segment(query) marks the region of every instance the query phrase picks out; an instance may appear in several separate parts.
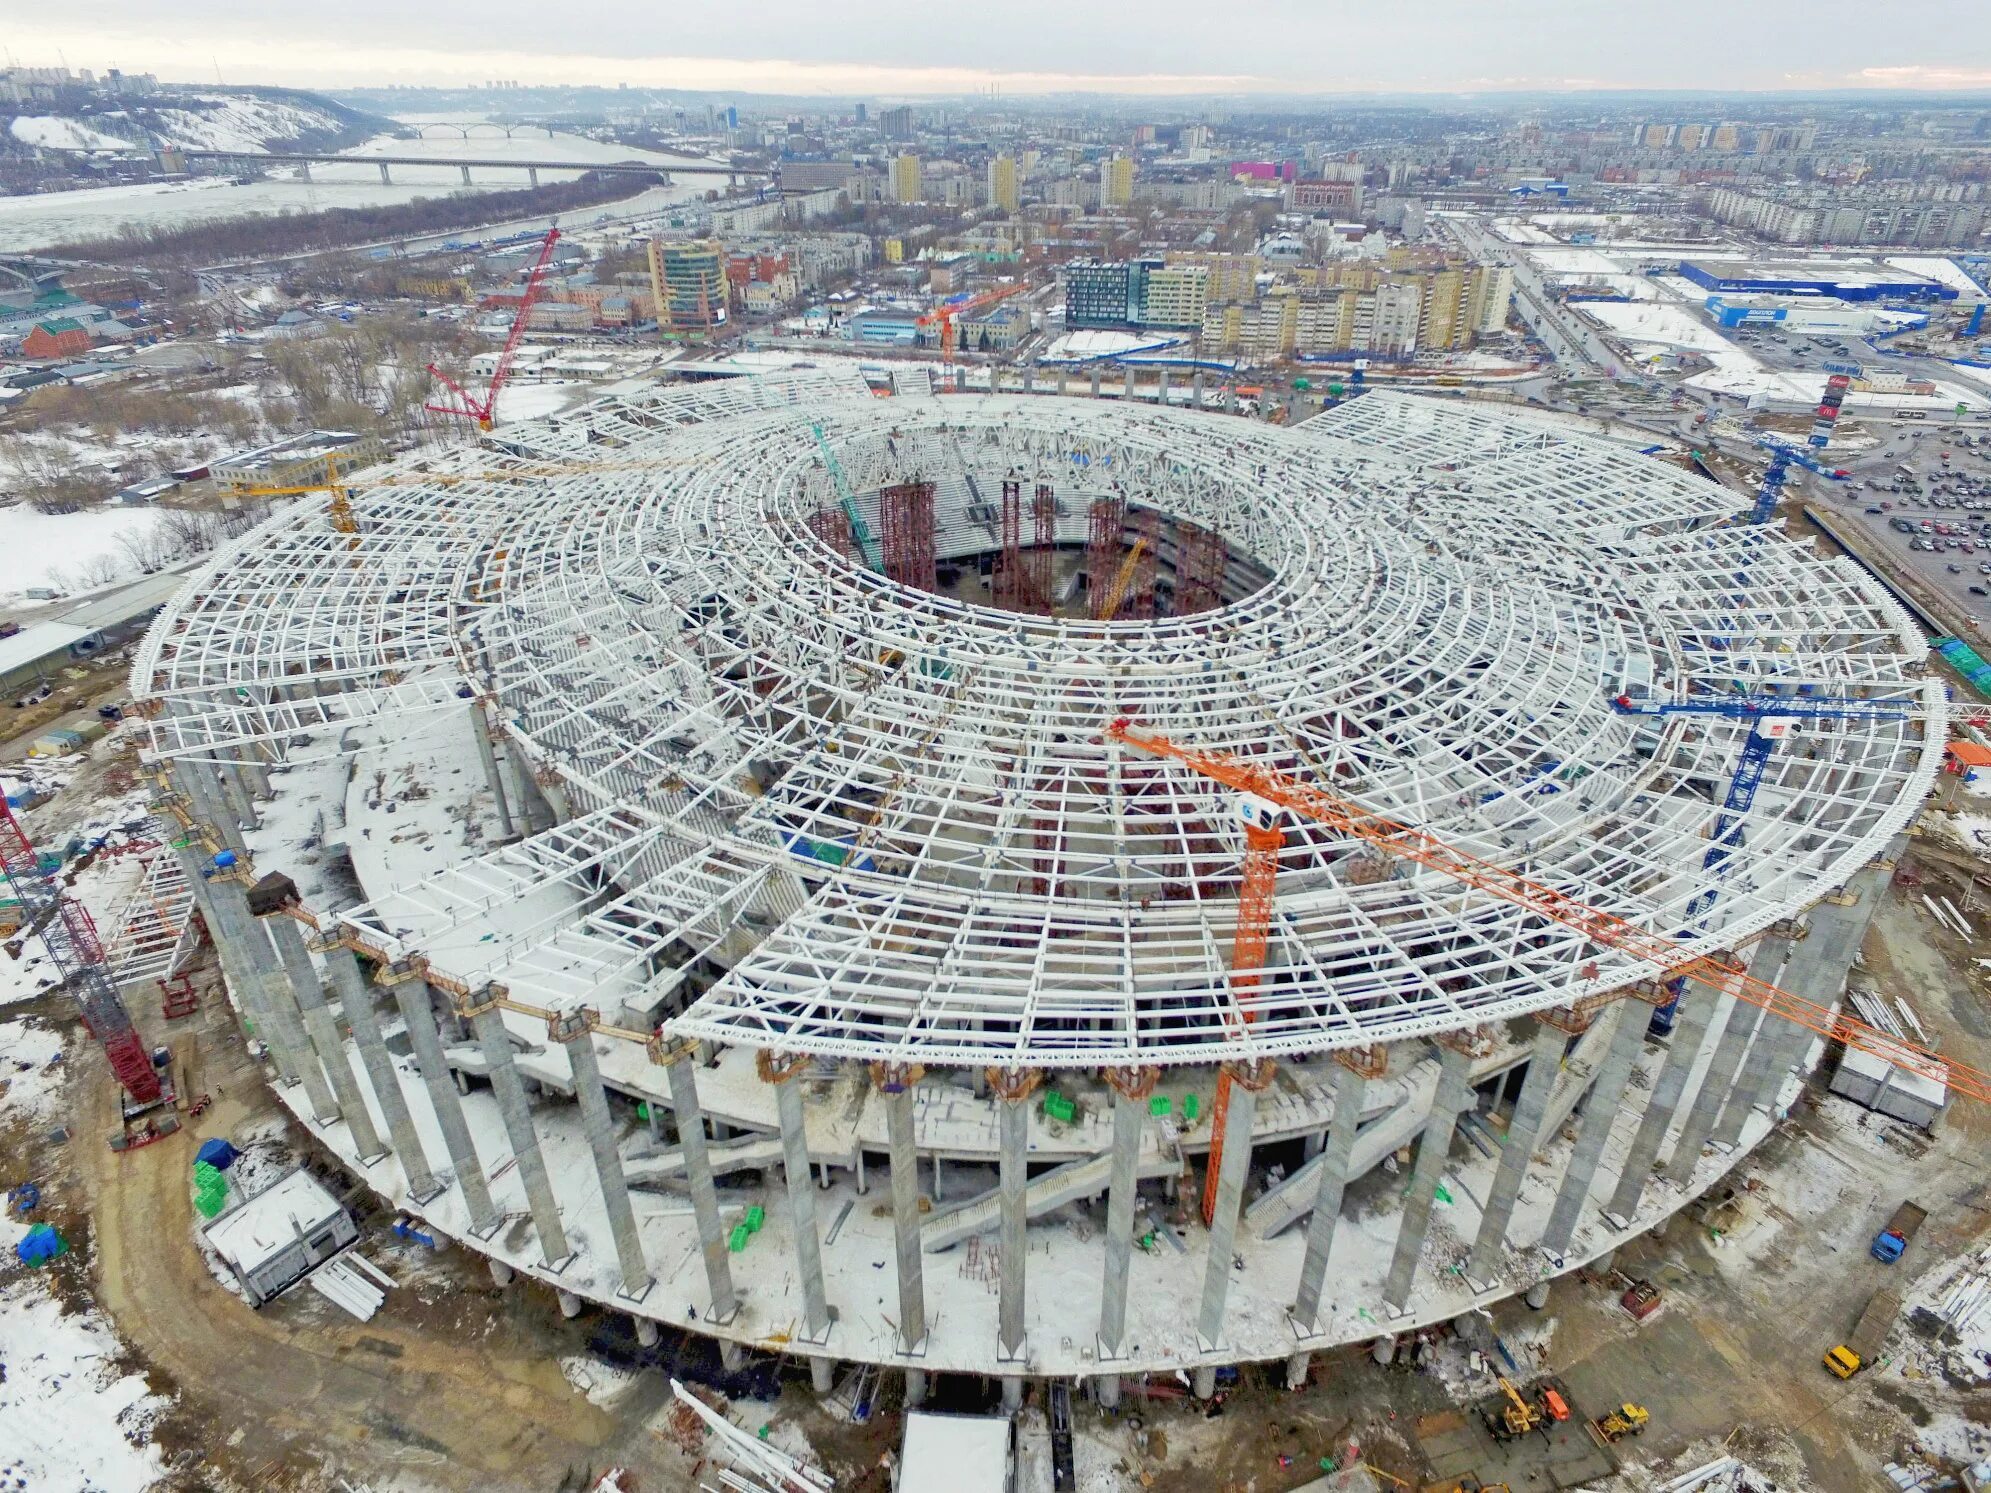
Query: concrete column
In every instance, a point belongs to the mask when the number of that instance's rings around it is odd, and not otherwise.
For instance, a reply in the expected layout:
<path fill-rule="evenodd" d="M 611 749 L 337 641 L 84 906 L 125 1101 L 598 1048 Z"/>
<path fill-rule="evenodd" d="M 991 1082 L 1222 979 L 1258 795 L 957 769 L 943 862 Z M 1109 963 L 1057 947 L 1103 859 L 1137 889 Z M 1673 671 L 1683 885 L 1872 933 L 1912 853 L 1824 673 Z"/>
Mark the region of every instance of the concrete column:
<path fill-rule="evenodd" d="M 248 938 L 216 892 L 227 883 L 211 883 L 201 875 L 207 867 L 205 858 L 191 843 L 175 850 L 215 945 L 227 986 L 239 1008 L 243 1020 L 268 1050 L 281 1082 L 295 1084 L 300 1080 L 295 1051 L 279 1043 L 269 998 L 250 956 Z M 250 919 L 250 933 L 257 937 L 262 936 Z M 233 905 L 246 918 L 246 907 L 238 902 Z"/>
<path fill-rule="evenodd" d="M 563 1318 L 570 1319 L 577 1317 L 583 1308 L 583 1301 L 577 1294 L 560 1288 L 556 1288 L 556 1296 L 560 1312 Z"/>
<path fill-rule="evenodd" d="M 238 769 L 231 765 L 217 770 L 217 779 L 220 789 L 222 800 L 241 827 L 247 830 L 260 828 L 260 820 L 255 808 L 253 798 L 246 786 Z"/>
<path fill-rule="evenodd" d="M 1224 1318 L 1231 1275 L 1238 1216 L 1251 1159 L 1256 1090 L 1241 1079 L 1233 1079 L 1222 1137 L 1222 1152 L 1215 1203 L 1209 1231 L 1202 1295 L 1198 1319 L 1198 1335 L 1205 1352 L 1222 1345 Z"/>
<path fill-rule="evenodd" d="M 1024 1353 L 1027 1240 L 1026 1186 L 1027 1182 L 1028 1094 L 1014 1098 L 999 1098 L 999 1173 L 1001 1254 L 1000 1259 L 999 1345 L 1003 1358 L 1016 1359 Z"/>
<path fill-rule="evenodd" d="M 1321 1161 L 1315 1202 L 1308 1223 L 1306 1247 L 1292 1318 L 1299 1331 L 1308 1335 L 1316 1330 L 1329 1257 L 1346 1186 L 1350 1162 L 1366 1094 L 1367 1077 L 1351 1069 L 1341 1066 L 1337 1071 L 1334 1108 Z"/>
<path fill-rule="evenodd" d="M 1783 1071 L 1777 1060 L 1784 1045 L 1778 1040 L 1789 1023 L 1753 1007 L 1730 1020 L 1744 1019 L 1750 1024 L 1754 1035 L 1747 1048 L 1737 1080 L 1725 1098 L 1711 1137 L 1716 1146 L 1733 1150 L 1740 1140 L 1741 1132 L 1752 1108 L 1766 1106 L 1774 1097 L 1774 1088 L 1781 1085 Z M 1779 976 L 1791 949 L 1788 940 L 1767 935 L 1750 961 L 1750 974 L 1773 981 Z"/>
<path fill-rule="evenodd" d="M 816 1213 L 815 1188 L 811 1178 L 799 1075 L 792 1075 L 775 1084 L 781 1137 L 783 1144 L 785 1183 L 791 1215 L 798 1271 L 804 1295 L 804 1326 L 807 1337 L 818 1340 L 826 1337 L 832 1320 L 826 1298 Z"/>
<path fill-rule="evenodd" d="M 529 186 L 536 190 L 540 184 L 539 179 L 539 171 L 536 166 L 528 168 Z"/>
<path fill-rule="evenodd" d="M 414 1055 L 470 1215 L 472 1233 L 487 1238 L 499 1224 L 469 1128 L 461 1110 L 461 1099 L 444 1058 L 427 983 L 416 976 L 393 983 L 394 996 L 408 1030 Z"/>
<path fill-rule="evenodd" d="M 340 945 L 321 949 L 346 1022 L 352 1032 L 368 1082 L 387 1125 L 390 1141 L 407 1180 L 412 1201 L 424 1203 L 442 1190 L 431 1172 L 390 1055 L 387 1051 L 370 994 L 353 951 Z"/>
<path fill-rule="evenodd" d="M 471 704 L 469 711 L 482 765 L 490 788 L 494 798 L 502 835 L 507 839 L 514 838 L 515 830 L 508 798 L 491 736 L 488 718 L 483 703 L 479 701 Z"/>
<path fill-rule="evenodd" d="M 471 170 L 467 164 L 460 167 L 461 179 L 461 183 L 465 186 L 472 185 Z"/>
<path fill-rule="evenodd" d="M 330 1078 L 339 1116 L 345 1119 L 362 1162 L 377 1160 L 385 1152 L 363 1099 L 346 1047 L 325 1000 L 320 976 L 312 960 L 299 925 L 288 916 L 276 915 L 264 921 L 285 969 L 301 1012 L 302 1022 L 319 1061 Z"/>
<path fill-rule="evenodd" d="M 1134 397 L 1136 385 L 1136 369 L 1130 364 L 1125 367 L 1125 396 L 1129 401 Z"/>
<path fill-rule="evenodd" d="M 653 1283 L 643 1251 L 605 1090 L 602 1083 L 591 1030 L 583 1020 L 554 1018 L 563 1022 L 557 1029 L 549 1026 L 549 1037 L 562 1043 L 568 1055 L 584 1132 L 590 1147 L 616 1251 L 620 1276 L 619 1295 L 636 1302 L 645 1298 Z"/>
<path fill-rule="evenodd" d="M 646 1348 L 654 1347 L 661 1341 L 661 1330 L 659 1324 L 652 1319 L 640 1317 L 631 1318 L 639 1345 Z"/>
<path fill-rule="evenodd" d="M 487 1261 L 488 1270 L 494 1285 L 500 1288 L 508 1287 L 516 1275 L 511 1266 L 494 1257 L 489 1257 Z"/>
<path fill-rule="evenodd" d="M 1191 407 L 1200 410 L 1203 406 L 1204 374 L 1200 368 L 1193 371 L 1191 385 Z"/>
<path fill-rule="evenodd" d="M 1659 1152 L 1719 1002 L 1713 991 L 1698 989 L 1688 991 L 1678 1007 L 1678 1016 L 1666 1057 L 1624 1163 L 1624 1167 L 1605 1213 L 1626 1224 L 1633 1218 Z"/>
<path fill-rule="evenodd" d="M 1138 1189 L 1138 1160 L 1145 1119 L 1145 1099 L 1116 1091 L 1113 1115 L 1113 1144 L 1105 1243 L 1105 1261 L 1097 1351 L 1105 1359 L 1124 1354 L 1126 1309 Z M 1101 1403 L 1110 1408 L 1118 1402 L 1119 1376 L 1117 1371 L 1101 1380 Z"/>
<path fill-rule="evenodd" d="M 280 1072 L 287 1072 L 290 1082 L 303 1084 L 314 1117 L 333 1116 L 338 1106 L 305 1036 L 301 1017 L 264 925 L 249 913 L 244 887 L 235 880 L 216 879 L 209 883 L 212 904 L 227 936 L 236 942 L 249 975 L 247 994 L 251 1009 L 256 1013 L 259 1033 L 275 1054 Z"/>
<path fill-rule="evenodd" d="M 1026 395 L 1034 393 L 1034 365 L 1025 364 L 1021 371 L 1021 391 Z M 994 382 L 992 370 L 992 388 Z"/>
<path fill-rule="evenodd" d="M 1720 1026 L 1712 1054 L 1689 1109 L 1678 1140 L 1663 1173 L 1668 1181 L 1684 1186 L 1690 1179 L 1721 1110 L 1734 1091 L 1736 1073 L 1753 1031 L 1757 1009 L 1726 995 L 1720 998 L 1715 1020 Z"/>
<path fill-rule="evenodd" d="M 253 802 L 267 802 L 274 796 L 267 770 L 260 764 L 251 760 L 244 760 L 235 764 L 235 769 L 239 775 L 243 788 Z"/>
<path fill-rule="evenodd" d="M 1397 1311 L 1403 1310 L 1410 1296 L 1440 1182 L 1448 1157 L 1459 1114 L 1472 1104 L 1469 1053 L 1446 1046 L 1439 1052 L 1439 1071 L 1431 1107 L 1419 1143 L 1403 1207 L 1384 1293 L 1385 1304 Z"/>
<path fill-rule="evenodd" d="M 391 180 L 390 176 L 388 163 L 382 161 L 378 166 L 381 184 L 386 185 L 391 184 Z"/>
<path fill-rule="evenodd" d="M 1495 1175 L 1467 1269 L 1470 1280 L 1491 1280 L 1495 1277 L 1506 1242 L 1506 1233 L 1531 1156 L 1540 1142 L 1546 1108 L 1568 1040 L 1566 1032 L 1544 1021 L 1538 1021 L 1529 1064 L 1506 1134 Z"/>
<path fill-rule="evenodd" d="M 899 1347 L 903 1353 L 919 1352 L 926 1333 L 917 1158 L 914 1127 L 914 1083 L 906 1080 L 895 1092 L 885 1093 L 899 1304 Z"/>
<path fill-rule="evenodd" d="M 1650 1021 L 1646 1004 L 1627 998 L 1611 1036 L 1580 1118 L 1576 1142 L 1541 1243 L 1542 1248 L 1557 1257 L 1568 1251 L 1587 1200 L 1595 1173 L 1620 1108 L 1632 1068 L 1643 1045 Z"/>
<path fill-rule="evenodd" d="M 1091 369 L 1090 376 L 1090 389 L 1091 397 L 1096 398 L 1100 397 L 1102 378 L 1102 369 L 1096 362 Z"/>
<path fill-rule="evenodd" d="M 544 1265 L 557 1270 L 571 1253 L 530 1110 L 529 1102 L 516 1066 L 514 1049 L 499 1008 L 493 1003 L 476 1010 L 471 1017 L 472 1028 L 485 1056 L 488 1073 L 533 1219 Z"/>
<path fill-rule="evenodd" d="M 835 1360 L 825 1356 L 813 1356 L 809 1360 L 812 1388 L 817 1394 L 829 1394 L 834 1386 Z"/>
<path fill-rule="evenodd" d="M 307 160 L 296 163 L 300 181 L 311 182 L 310 164 Z"/>
<path fill-rule="evenodd" d="M 694 1055 L 687 1050 L 666 1066 L 672 1102 L 699 1238 L 701 1255 L 711 1300 L 706 1319 L 721 1324 L 732 1321 L 737 1313 L 738 1301 L 731 1275 L 726 1231 L 720 1214 L 702 1114 L 697 1092 Z"/>
<path fill-rule="evenodd" d="M 1166 406 L 1169 387 L 1169 375 L 1167 369 L 1163 368 L 1159 371 L 1157 389 L 1156 402 L 1158 406 Z"/>

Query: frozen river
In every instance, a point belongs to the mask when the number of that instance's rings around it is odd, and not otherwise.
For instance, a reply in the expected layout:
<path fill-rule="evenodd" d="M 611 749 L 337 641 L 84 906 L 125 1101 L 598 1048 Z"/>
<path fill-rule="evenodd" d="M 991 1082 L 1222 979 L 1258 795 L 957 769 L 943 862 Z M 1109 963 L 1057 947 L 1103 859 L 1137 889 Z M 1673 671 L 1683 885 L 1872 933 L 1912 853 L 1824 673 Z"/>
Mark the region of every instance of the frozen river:
<path fill-rule="evenodd" d="M 465 189 L 457 167 L 392 167 L 393 184 L 383 186 L 369 156 L 406 153 L 453 159 L 573 160 L 579 168 L 594 163 L 640 160 L 667 166 L 685 158 L 563 134 L 548 138 L 543 130 L 510 138 L 482 136 L 469 139 L 446 136 L 411 141 L 382 135 L 347 152 L 354 162 L 313 164 L 309 181 L 279 178 L 240 187 L 224 177 L 0 198 L 0 252 L 18 252 L 111 235 L 125 225 L 176 226 L 200 221 L 397 203 L 455 193 L 522 189 L 527 183 L 525 172 L 490 168 L 473 173 L 473 186 Z M 721 184 L 721 179 L 695 178 L 640 194 L 642 208 L 685 200 Z M 541 171 L 541 183 L 573 179 L 579 172 Z"/>

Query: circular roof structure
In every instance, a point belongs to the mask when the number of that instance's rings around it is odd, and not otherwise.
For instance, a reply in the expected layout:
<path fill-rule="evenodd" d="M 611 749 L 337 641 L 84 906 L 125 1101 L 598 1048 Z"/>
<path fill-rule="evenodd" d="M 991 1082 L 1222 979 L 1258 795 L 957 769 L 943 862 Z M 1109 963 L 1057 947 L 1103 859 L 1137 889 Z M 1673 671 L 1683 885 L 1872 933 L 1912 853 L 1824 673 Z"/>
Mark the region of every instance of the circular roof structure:
<path fill-rule="evenodd" d="M 1654 973 L 1563 928 L 1304 821 L 1289 825 L 1263 979 L 1246 1014 L 1228 977 L 1243 836 L 1229 789 L 1101 739 L 1112 718 L 1277 766 L 1641 925 L 1710 949 L 1771 924 L 1838 884 L 1904 826 L 1934 778 L 1943 704 L 1914 625 L 1869 576 L 1767 530 L 1736 527 L 1737 494 L 1551 421 L 1377 392 L 1289 431 L 1214 413 L 1048 397 L 875 398 L 853 375 L 733 380 L 607 401 L 375 477 L 352 492 L 360 533 L 336 532 L 315 499 L 293 506 L 218 559 L 170 606 L 135 667 L 162 753 L 299 764 L 354 750 L 405 721 L 484 697 L 562 823 L 436 876 L 411 866 L 391 913 L 362 869 L 367 906 L 320 909 L 422 950 L 441 968 L 548 1004 L 631 1003 L 686 1036 L 843 1057 L 1066 1067 L 1295 1055 L 1434 1033 L 1569 1002 Z M 1718 712 L 1625 713 L 1614 699 L 1708 703 L 1770 691 L 1904 701 L 1903 715 L 1809 721 L 1773 752 L 1725 857 L 1708 852 L 1751 722 Z"/>

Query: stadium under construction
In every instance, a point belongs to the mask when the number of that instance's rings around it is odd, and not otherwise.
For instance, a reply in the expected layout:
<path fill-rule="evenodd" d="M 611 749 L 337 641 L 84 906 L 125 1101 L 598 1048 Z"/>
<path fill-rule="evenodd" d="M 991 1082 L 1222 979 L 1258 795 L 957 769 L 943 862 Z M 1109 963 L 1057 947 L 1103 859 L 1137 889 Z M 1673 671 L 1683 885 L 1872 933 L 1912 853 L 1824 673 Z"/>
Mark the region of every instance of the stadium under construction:
<path fill-rule="evenodd" d="M 1455 1316 L 1606 1255 L 1707 1189 L 1765 1135 L 1819 1048 L 1813 1028 L 1762 1010 L 1761 981 L 1831 1006 L 1896 841 L 1936 779 L 1946 703 L 1914 624 L 1872 578 L 1746 518 L 1744 497 L 1548 418 L 1375 392 L 1288 430 L 1217 412 L 1045 395 L 875 396 L 858 375 L 815 370 L 618 396 L 303 495 L 196 574 L 147 637 L 133 674 L 189 883 L 282 1101 L 376 1195 L 560 1301 L 715 1340 L 730 1364 L 753 1352 L 897 1367 L 916 1399 L 933 1373 L 1085 1379 L 1110 1403 L 1127 1375 L 1185 1370 L 1205 1395 L 1223 1364 L 1285 1359 Z"/>

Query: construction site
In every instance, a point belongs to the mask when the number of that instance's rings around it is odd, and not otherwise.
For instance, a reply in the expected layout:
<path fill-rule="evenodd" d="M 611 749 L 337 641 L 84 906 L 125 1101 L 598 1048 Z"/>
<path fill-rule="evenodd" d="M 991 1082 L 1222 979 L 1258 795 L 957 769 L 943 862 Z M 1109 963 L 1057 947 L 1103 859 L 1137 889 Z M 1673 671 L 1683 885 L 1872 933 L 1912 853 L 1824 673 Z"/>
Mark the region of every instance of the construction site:
<path fill-rule="evenodd" d="M 1844 995 L 1944 764 L 1953 707 L 1916 622 L 1870 574 L 1786 534 L 1762 503 L 1551 418 L 1375 391 L 1290 429 L 1191 407 L 874 386 L 853 367 L 651 388 L 309 486 L 192 577 L 138 647 L 130 682 L 161 841 L 143 906 L 108 960 L 41 885 L 24 836 L 1 857 L 80 993 L 112 962 L 129 990 L 214 962 L 247 1077 L 376 1216 L 480 1264 L 494 1287 L 549 1317 L 611 1321 L 671 1376 L 747 1396 L 803 1373 L 822 1403 L 1044 1415 L 1056 1488 L 1070 1487 L 1070 1419 L 1295 1391 L 1472 1348 L 1472 1390 L 1422 1405 L 1395 1476 L 1312 1452 L 1252 1488 L 1593 1486 L 1649 1419 L 1633 1392 L 1578 1392 L 1482 1326 L 1600 1283 L 1641 1324 L 1665 1292 L 1633 1266 L 1674 1221 L 1745 1207 L 1764 1147 L 1823 1068 L 1865 1077 L 1862 1105 L 1933 1134 L 1952 1101 L 1974 1112 L 1991 1081 L 1919 1024 Z M 196 1086 L 138 1037 L 111 989 L 82 1003 L 125 1096 L 127 1141 Z M 210 1236 L 259 1306 L 344 1245 L 303 1222 L 270 1238 Z M 725 1488 L 828 1488 L 831 1477 L 745 1445 Z M 320 1294 L 380 1295 L 354 1270 Z"/>

